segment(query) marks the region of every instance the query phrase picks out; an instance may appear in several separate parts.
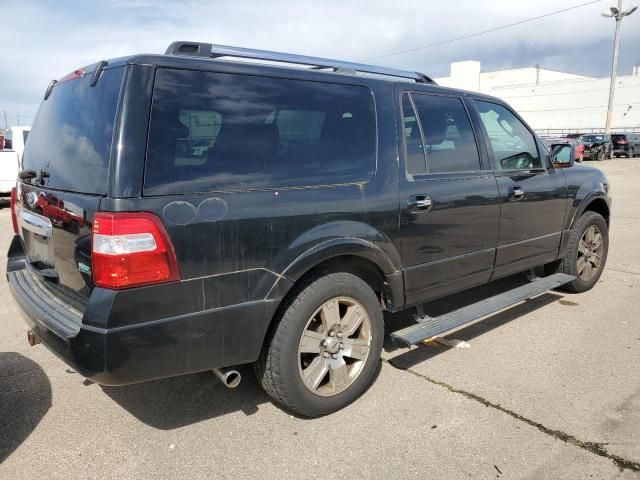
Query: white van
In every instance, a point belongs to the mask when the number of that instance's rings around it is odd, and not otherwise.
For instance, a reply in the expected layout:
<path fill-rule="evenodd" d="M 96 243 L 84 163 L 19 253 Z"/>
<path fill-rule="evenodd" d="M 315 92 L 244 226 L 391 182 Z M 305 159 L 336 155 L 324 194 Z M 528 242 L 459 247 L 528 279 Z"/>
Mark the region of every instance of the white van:
<path fill-rule="evenodd" d="M 17 176 L 22 162 L 22 157 L 26 141 L 31 128 L 30 126 L 13 126 L 3 132 L 4 141 L 0 143 L 0 195 L 10 194 L 11 190 L 15 185 Z"/>

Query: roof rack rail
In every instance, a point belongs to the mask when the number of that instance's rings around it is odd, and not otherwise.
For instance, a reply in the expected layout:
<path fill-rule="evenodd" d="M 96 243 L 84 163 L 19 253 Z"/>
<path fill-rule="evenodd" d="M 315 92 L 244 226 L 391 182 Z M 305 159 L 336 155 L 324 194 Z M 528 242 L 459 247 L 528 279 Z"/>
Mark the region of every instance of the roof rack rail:
<path fill-rule="evenodd" d="M 192 56 L 210 58 L 231 57 L 270 61 L 310 66 L 316 69 L 331 68 L 334 72 L 347 73 L 360 72 L 409 79 L 419 83 L 436 84 L 431 78 L 419 72 L 414 72 L 379 66 L 301 55 L 254 49 L 197 42 L 176 41 L 170 44 L 165 53 L 166 55 L 185 56 Z"/>

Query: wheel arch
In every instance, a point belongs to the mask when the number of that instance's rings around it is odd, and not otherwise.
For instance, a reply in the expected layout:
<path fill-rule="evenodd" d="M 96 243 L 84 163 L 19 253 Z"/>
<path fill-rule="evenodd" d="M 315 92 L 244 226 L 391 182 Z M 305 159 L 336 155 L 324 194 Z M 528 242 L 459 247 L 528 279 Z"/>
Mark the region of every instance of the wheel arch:
<path fill-rule="evenodd" d="M 269 298 L 282 298 L 284 302 L 286 297 L 296 293 L 296 286 L 303 284 L 310 278 L 322 274 L 341 272 L 354 274 L 369 284 L 379 297 L 383 308 L 390 311 L 400 310 L 404 305 L 404 288 L 402 272 L 381 248 L 366 240 L 355 238 L 349 239 L 336 239 L 325 242 L 309 250 L 297 258 L 287 266 L 276 283 L 267 296 Z"/>
<path fill-rule="evenodd" d="M 593 211 L 603 216 L 608 227 L 610 223 L 610 206 L 604 193 L 596 192 L 583 200 L 579 206 L 571 221 L 570 228 L 574 225 L 578 218 L 579 218 L 587 211 Z"/>

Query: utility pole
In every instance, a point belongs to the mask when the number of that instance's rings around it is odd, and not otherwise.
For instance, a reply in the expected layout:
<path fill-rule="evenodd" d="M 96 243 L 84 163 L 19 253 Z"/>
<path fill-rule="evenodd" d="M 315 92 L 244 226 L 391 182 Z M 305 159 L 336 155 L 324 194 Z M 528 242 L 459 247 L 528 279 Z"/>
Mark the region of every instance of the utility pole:
<path fill-rule="evenodd" d="M 638 7 L 634 7 L 627 11 L 622 11 L 622 0 L 618 0 L 618 7 L 610 7 L 610 13 L 603 13 L 602 16 L 616 19 L 615 20 L 615 26 L 614 43 L 612 64 L 609 96 L 607 112 L 605 128 L 605 135 L 610 133 L 615 88 L 619 43 L 619 37 L 620 25 L 623 18 L 633 13 Z"/>
<path fill-rule="evenodd" d="M 5 125 L 5 129 L 8 129 L 8 125 L 7 120 L 6 111 L 3 111 L 4 121 Z"/>

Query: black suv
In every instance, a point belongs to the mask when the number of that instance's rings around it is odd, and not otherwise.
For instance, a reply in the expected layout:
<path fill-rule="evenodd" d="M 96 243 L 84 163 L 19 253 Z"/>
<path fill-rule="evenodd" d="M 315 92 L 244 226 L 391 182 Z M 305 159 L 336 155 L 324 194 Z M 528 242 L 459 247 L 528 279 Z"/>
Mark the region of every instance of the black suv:
<path fill-rule="evenodd" d="M 624 155 L 628 158 L 633 158 L 636 154 L 640 154 L 640 133 L 629 133 L 625 134 L 613 134 L 611 135 L 613 146 L 613 153 L 615 156 Z"/>
<path fill-rule="evenodd" d="M 607 178 L 597 169 L 575 165 L 571 145 L 551 145 L 551 153 L 509 105 L 493 97 L 438 86 L 423 74 L 332 60 L 178 41 L 163 55 L 141 55 L 101 62 L 74 72 L 48 87 L 30 136 L 11 205 L 15 234 L 8 253 L 7 277 L 14 297 L 25 314 L 30 344 L 43 343 L 81 373 L 99 384 L 118 385 L 212 369 L 231 387 L 239 381 L 236 365 L 254 363 L 260 383 L 275 401 L 300 414 L 313 417 L 335 411 L 357 398 L 367 388 L 379 363 L 384 334 L 383 313 L 416 307 L 416 324 L 390 334 L 397 345 L 412 345 L 462 326 L 485 315 L 562 285 L 573 292 L 587 291 L 598 281 L 607 257 L 610 203 Z M 544 267 L 545 276 L 530 276 L 531 283 L 434 319 L 421 312 L 422 303 L 536 267 Z M 78 228 L 68 229 L 55 215 L 73 217 Z M 42 208 L 43 198 L 56 197 L 58 209 Z M 252 58 L 250 63 L 223 57 Z"/>

